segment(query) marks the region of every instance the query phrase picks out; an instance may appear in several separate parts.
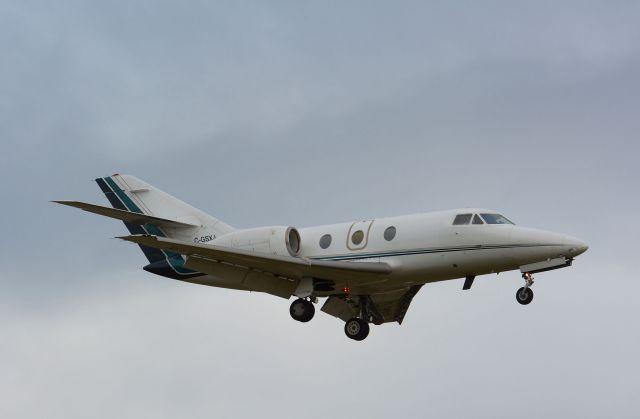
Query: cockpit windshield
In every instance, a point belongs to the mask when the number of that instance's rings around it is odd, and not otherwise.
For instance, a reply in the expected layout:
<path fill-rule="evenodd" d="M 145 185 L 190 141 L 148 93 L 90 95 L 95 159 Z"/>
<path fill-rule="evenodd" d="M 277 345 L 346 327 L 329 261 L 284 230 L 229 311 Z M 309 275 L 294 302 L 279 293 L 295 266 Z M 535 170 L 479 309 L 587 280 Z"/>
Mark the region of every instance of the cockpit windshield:
<path fill-rule="evenodd" d="M 473 214 L 460 214 L 456 216 L 454 220 L 453 225 L 465 225 L 469 224 L 472 218 Z"/>
<path fill-rule="evenodd" d="M 499 214 L 480 214 L 481 216 L 487 224 L 510 224 L 512 225 L 515 224 L 505 217 Z"/>

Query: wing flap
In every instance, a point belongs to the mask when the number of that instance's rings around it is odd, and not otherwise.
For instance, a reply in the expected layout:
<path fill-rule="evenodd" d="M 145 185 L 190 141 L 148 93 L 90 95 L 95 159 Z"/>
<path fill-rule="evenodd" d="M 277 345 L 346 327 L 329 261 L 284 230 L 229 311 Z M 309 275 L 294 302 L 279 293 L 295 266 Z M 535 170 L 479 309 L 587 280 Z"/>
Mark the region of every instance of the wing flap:
<path fill-rule="evenodd" d="M 321 311 L 331 315 L 345 321 L 345 322 L 354 317 L 359 313 L 357 307 L 349 303 L 344 297 L 340 296 L 330 296 L 322 306 Z"/>
<path fill-rule="evenodd" d="M 238 285 L 245 289 L 259 292 L 263 292 L 287 299 L 293 294 L 298 284 L 298 280 L 280 278 L 270 274 L 253 270 L 248 270 L 237 266 L 221 263 L 217 263 L 208 259 L 195 256 L 188 256 L 184 266 L 187 268 L 210 275 L 220 280 L 224 280 L 230 278 L 234 278 Z M 239 270 L 243 271 L 242 275 L 238 275 Z"/>
<path fill-rule="evenodd" d="M 81 209 L 85 211 L 139 225 L 150 224 L 162 227 L 180 227 L 184 228 L 189 227 L 200 227 L 199 225 L 161 218 L 139 213 L 136 213 L 108 207 L 76 201 L 52 201 L 52 202 Z"/>
<path fill-rule="evenodd" d="M 376 308 L 385 322 L 397 321 L 401 325 L 413 299 L 418 292 L 422 288 L 423 284 L 419 284 L 400 291 L 392 291 L 388 293 L 382 293 L 371 295 L 371 298 Z"/>
<path fill-rule="evenodd" d="M 389 290 L 385 292 L 374 293 L 367 295 L 348 298 L 342 295 L 334 295 L 328 298 L 321 310 L 326 313 L 346 321 L 357 315 L 359 311 L 357 303 L 358 299 L 367 298 L 374 324 L 380 324 L 394 321 L 402 324 L 407 311 L 414 296 L 416 295 L 423 285 L 419 284 L 403 288 Z"/>

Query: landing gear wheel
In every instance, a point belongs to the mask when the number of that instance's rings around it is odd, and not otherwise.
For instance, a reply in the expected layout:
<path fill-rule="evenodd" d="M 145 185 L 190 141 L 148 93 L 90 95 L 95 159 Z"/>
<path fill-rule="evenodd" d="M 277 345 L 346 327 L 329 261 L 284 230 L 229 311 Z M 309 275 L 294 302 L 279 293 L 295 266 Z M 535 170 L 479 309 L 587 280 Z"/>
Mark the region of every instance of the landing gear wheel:
<path fill-rule="evenodd" d="M 516 294 L 516 298 L 519 304 L 526 305 L 530 303 L 533 299 L 534 294 L 533 293 L 532 289 L 530 288 L 521 287 L 517 292 Z"/>
<path fill-rule="evenodd" d="M 297 299 L 291 304 L 290 309 L 290 314 L 293 319 L 302 322 L 307 322 L 311 320 L 314 316 L 315 312 L 315 308 L 313 304 L 309 301 L 302 299 Z"/>
<path fill-rule="evenodd" d="M 354 340 L 359 341 L 364 340 L 368 336 L 370 328 L 368 323 L 361 319 L 356 318 L 352 318 L 345 323 L 344 331 L 347 337 Z"/>

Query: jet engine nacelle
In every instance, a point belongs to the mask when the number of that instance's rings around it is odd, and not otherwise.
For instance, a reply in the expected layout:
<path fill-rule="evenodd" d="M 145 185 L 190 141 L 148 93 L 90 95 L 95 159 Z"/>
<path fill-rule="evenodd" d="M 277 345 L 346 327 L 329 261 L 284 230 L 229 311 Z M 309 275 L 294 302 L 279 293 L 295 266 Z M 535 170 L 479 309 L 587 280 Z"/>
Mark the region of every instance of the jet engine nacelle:
<path fill-rule="evenodd" d="M 283 256 L 298 256 L 300 249 L 300 236 L 298 230 L 292 227 L 278 226 L 273 227 L 263 227 L 236 231 L 220 237 L 210 244 L 230 247 L 244 250 L 278 255 Z"/>

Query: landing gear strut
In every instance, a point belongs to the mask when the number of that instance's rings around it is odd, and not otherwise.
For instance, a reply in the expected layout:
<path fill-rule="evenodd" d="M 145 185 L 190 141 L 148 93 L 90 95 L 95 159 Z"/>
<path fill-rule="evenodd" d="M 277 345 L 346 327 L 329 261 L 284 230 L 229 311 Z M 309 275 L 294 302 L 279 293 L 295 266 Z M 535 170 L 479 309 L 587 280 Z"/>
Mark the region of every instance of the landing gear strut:
<path fill-rule="evenodd" d="M 302 322 L 307 322 L 311 320 L 314 316 L 315 312 L 315 308 L 312 302 L 305 299 L 299 298 L 292 303 L 290 307 L 290 314 L 293 319 Z"/>
<path fill-rule="evenodd" d="M 523 277 L 525 281 L 525 286 L 519 289 L 516 294 L 516 298 L 519 304 L 525 305 L 529 304 L 532 300 L 534 295 L 532 289 L 529 287 L 534 283 L 533 276 L 529 273 L 523 273 Z"/>

